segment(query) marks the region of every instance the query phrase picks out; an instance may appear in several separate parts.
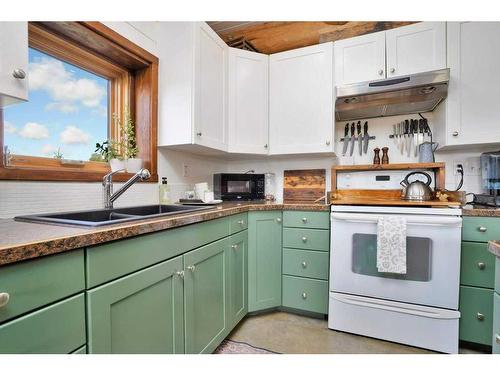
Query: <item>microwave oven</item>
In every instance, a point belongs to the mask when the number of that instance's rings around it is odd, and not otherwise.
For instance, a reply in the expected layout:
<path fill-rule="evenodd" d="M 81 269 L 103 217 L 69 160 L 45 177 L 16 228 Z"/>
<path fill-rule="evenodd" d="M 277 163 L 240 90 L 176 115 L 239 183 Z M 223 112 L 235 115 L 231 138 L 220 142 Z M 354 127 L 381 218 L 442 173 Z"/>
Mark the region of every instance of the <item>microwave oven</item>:
<path fill-rule="evenodd" d="M 221 199 L 225 201 L 248 200 L 263 200 L 265 197 L 265 178 L 264 174 L 254 174 L 220 173 L 218 174 L 214 174 L 213 187 L 214 185 L 214 194 L 216 199 Z"/>

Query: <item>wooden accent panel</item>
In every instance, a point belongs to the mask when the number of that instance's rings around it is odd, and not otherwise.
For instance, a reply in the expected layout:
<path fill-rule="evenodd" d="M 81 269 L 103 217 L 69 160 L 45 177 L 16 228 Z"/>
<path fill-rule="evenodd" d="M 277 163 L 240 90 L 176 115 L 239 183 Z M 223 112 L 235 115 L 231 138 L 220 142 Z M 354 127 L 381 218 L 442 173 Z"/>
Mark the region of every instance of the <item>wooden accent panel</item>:
<path fill-rule="evenodd" d="M 325 195 L 326 181 L 326 173 L 325 169 L 314 169 L 310 170 L 284 170 L 284 182 L 283 197 L 285 201 L 309 201 L 313 202 L 319 199 Z"/>
<path fill-rule="evenodd" d="M 243 21 L 237 27 L 227 28 L 223 28 L 220 22 L 211 22 L 214 26 L 214 28 L 224 41 L 228 42 L 237 38 L 243 37 L 250 42 L 259 52 L 269 54 L 280 52 L 325 42 L 333 41 L 390 29 L 414 23 L 409 21 L 391 22 L 359 22 L 337 21 L 309 22 L 276 22 L 258 22 L 245 24 Z"/>

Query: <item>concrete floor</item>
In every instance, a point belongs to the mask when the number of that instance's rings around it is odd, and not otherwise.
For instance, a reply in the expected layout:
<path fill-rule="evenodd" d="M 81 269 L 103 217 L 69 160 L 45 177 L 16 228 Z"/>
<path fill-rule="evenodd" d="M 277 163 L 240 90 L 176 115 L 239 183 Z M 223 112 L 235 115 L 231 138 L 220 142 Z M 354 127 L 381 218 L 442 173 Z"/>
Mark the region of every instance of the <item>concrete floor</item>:
<path fill-rule="evenodd" d="M 272 351 L 285 354 L 410 354 L 429 354 L 434 352 L 426 350 L 356 335 L 335 331 L 328 329 L 326 320 L 312 318 L 279 311 L 275 311 L 247 317 L 234 329 L 228 338 L 232 340 L 243 342 Z M 464 349 L 460 352 L 474 353 L 473 351 Z"/>

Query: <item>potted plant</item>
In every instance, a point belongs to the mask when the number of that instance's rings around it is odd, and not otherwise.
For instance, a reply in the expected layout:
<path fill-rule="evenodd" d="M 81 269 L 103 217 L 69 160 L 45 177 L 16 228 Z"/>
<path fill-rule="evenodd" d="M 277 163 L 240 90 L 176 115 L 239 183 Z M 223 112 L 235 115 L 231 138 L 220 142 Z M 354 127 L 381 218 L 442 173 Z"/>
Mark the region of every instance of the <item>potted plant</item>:
<path fill-rule="evenodd" d="M 127 172 L 131 173 L 135 173 L 139 171 L 142 167 L 142 159 L 137 157 L 139 152 L 137 145 L 134 120 L 132 118 L 130 112 L 126 109 L 124 116 L 124 121 L 122 122 L 120 118 L 115 114 L 113 116 L 118 126 L 118 127 L 122 129 L 122 134 L 121 145 L 123 146 L 124 156 L 125 154 L 126 168 Z"/>
<path fill-rule="evenodd" d="M 125 168 L 125 163 L 118 151 L 118 145 L 115 141 L 107 140 L 101 143 L 96 143 L 96 147 L 95 152 L 100 154 L 103 160 L 107 161 L 110 165 L 111 171 L 117 171 Z"/>

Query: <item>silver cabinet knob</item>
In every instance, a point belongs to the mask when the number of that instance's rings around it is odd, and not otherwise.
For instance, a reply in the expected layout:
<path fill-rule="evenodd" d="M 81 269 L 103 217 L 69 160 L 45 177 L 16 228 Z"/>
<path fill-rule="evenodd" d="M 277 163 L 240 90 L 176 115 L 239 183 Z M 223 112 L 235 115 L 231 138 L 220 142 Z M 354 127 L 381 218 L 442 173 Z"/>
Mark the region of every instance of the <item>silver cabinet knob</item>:
<path fill-rule="evenodd" d="M 184 271 L 177 271 L 175 274 L 181 278 L 184 278 Z"/>
<path fill-rule="evenodd" d="M 383 75 L 384 71 L 383 69 L 380 69 L 378 72 L 379 75 Z"/>
<path fill-rule="evenodd" d="M 390 69 L 391 74 L 392 73 L 395 73 L 395 68 L 394 67 Z"/>
<path fill-rule="evenodd" d="M 478 262 L 477 265 L 480 270 L 484 270 L 486 266 L 487 265 L 483 262 Z"/>
<path fill-rule="evenodd" d="M 481 227 L 478 227 L 478 231 L 483 232 L 483 233 L 487 231 L 487 228 L 483 226 L 479 226 Z"/>
<path fill-rule="evenodd" d="M 244 220 L 239 220 L 237 223 L 240 225 L 244 225 Z"/>
<path fill-rule="evenodd" d="M 498 334 L 495 335 L 495 340 L 497 344 L 500 344 L 500 335 Z"/>
<path fill-rule="evenodd" d="M 458 131 L 454 131 L 452 134 L 452 136 L 456 137 L 460 134 L 459 133 Z"/>
<path fill-rule="evenodd" d="M 276 218 L 276 221 L 279 223 L 281 223 L 282 219 L 280 218 Z"/>
<path fill-rule="evenodd" d="M 326 142 L 325 142 L 328 147 L 330 144 L 330 140 L 326 140 Z"/>
<path fill-rule="evenodd" d="M 231 244 L 231 248 L 235 250 L 236 248 L 237 250 L 238 246 L 237 244 L 233 244 L 232 246 Z"/>
<path fill-rule="evenodd" d="M 304 236 L 300 239 L 302 239 L 302 242 L 307 242 L 307 237 Z"/>
<path fill-rule="evenodd" d="M 196 135 L 200 137 L 202 136 L 202 132 L 197 132 Z"/>
<path fill-rule="evenodd" d="M 265 144 L 264 147 L 265 148 L 267 149 L 268 148 L 268 144 Z"/>
<path fill-rule="evenodd" d="M 303 266 L 301 267 L 305 269 L 306 267 L 307 269 L 307 264 L 304 260 L 301 264 Z"/>
<path fill-rule="evenodd" d="M 10 297 L 9 293 L 3 292 L 1 293 L 0 294 L 0 308 L 1 308 L 7 305 L 10 299 Z"/>
<path fill-rule="evenodd" d="M 479 321 L 484 321 L 485 317 L 484 314 L 483 314 L 479 312 L 477 312 L 476 316 Z"/>
<path fill-rule="evenodd" d="M 307 223 L 308 220 L 305 216 L 303 219 L 302 217 L 302 222 L 305 223 Z"/>
<path fill-rule="evenodd" d="M 302 298 L 305 299 L 307 299 L 307 295 L 304 291 L 302 294 Z"/>
<path fill-rule="evenodd" d="M 196 267 L 194 266 L 196 265 L 190 265 L 192 266 L 188 266 L 187 268 L 189 271 L 194 272 Z"/>
<path fill-rule="evenodd" d="M 26 76 L 26 74 L 24 70 L 20 69 L 15 69 L 12 74 L 14 78 L 19 79 L 24 79 Z"/>

